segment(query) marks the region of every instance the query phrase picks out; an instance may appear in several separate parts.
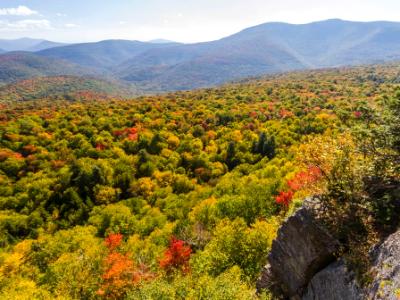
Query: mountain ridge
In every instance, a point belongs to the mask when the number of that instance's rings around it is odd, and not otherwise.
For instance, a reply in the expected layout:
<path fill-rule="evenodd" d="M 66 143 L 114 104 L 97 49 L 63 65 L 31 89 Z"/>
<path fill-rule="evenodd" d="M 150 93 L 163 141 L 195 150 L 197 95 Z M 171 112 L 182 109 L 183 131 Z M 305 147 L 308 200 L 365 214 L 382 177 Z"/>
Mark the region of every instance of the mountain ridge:
<path fill-rule="evenodd" d="M 88 68 L 106 76 L 138 85 L 151 86 L 152 91 L 162 91 L 183 90 L 213 86 L 248 77 L 299 70 L 325 68 L 378 63 L 400 60 L 400 23 L 386 21 L 360 22 L 332 19 L 304 24 L 292 24 L 280 22 L 266 23 L 247 28 L 234 34 L 215 41 L 187 44 L 171 43 L 157 43 L 122 40 L 106 40 L 98 42 L 74 44 L 41 50 L 33 53 L 45 59 L 49 58 L 68 62 L 84 68 Z"/>
<path fill-rule="evenodd" d="M 123 63 L 116 71 L 117 76 L 129 81 L 137 82 L 141 74 L 145 73 L 152 81 L 157 80 L 162 86 L 169 85 L 174 89 L 188 89 L 207 86 L 251 76 L 302 69 L 309 69 L 382 62 L 391 60 L 400 59 L 400 41 L 393 43 L 393 35 L 397 36 L 400 32 L 400 23 L 390 22 L 354 22 L 333 19 L 326 21 L 295 25 L 281 22 L 266 23 L 245 29 L 235 34 L 216 41 L 185 45 L 179 45 L 166 49 L 154 49 L 133 58 Z M 187 84 L 188 72 L 196 79 L 192 84 Z M 197 77 L 206 78 L 204 82 L 196 82 Z M 391 47 L 387 47 L 387 42 L 391 43 Z M 211 75 L 216 72 L 217 78 Z M 360 44 L 362 48 L 357 49 Z"/>
<path fill-rule="evenodd" d="M 41 56 L 68 60 L 81 65 L 106 70 L 114 65 L 118 64 L 139 53 L 152 48 L 164 47 L 168 47 L 168 44 L 160 44 L 135 41 L 112 39 L 114 40 L 105 40 L 97 42 L 73 44 L 62 47 L 50 48 L 35 53 Z"/>
<path fill-rule="evenodd" d="M 0 39 L 0 48 L 5 52 L 22 51 L 26 51 L 33 52 L 42 50 L 54 47 L 64 46 L 68 44 L 56 42 L 43 39 L 21 38 L 18 39 Z"/>

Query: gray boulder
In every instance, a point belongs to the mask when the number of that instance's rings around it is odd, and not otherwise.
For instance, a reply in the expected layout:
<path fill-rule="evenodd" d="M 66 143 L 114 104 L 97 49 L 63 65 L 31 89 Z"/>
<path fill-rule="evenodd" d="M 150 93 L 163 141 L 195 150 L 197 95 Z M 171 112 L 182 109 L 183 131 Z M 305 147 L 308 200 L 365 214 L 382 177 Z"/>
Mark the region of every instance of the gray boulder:
<path fill-rule="evenodd" d="M 382 244 L 376 246 L 371 252 L 371 267 L 372 283 L 368 286 L 362 287 L 358 284 L 352 271 L 348 269 L 343 258 L 336 259 L 335 255 L 340 245 L 319 222 L 318 218 L 321 209 L 316 198 L 306 200 L 301 208 L 285 221 L 278 231 L 277 237 L 273 242 L 268 259 L 269 263 L 264 268 L 257 284 L 257 291 L 260 292 L 264 289 L 268 289 L 281 298 L 295 300 L 361 300 L 365 299 L 372 300 L 400 300 L 400 230 L 385 238 Z"/>
<path fill-rule="evenodd" d="M 314 201 L 305 201 L 304 205 L 282 225 L 278 232 L 277 238 L 274 240 L 268 260 L 270 265 L 270 272 L 273 274 L 268 277 L 273 277 L 275 282 L 279 282 L 281 290 L 283 291 L 284 295 L 290 298 L 297 299 L 302 295 L 312 277 L 335 260 L 334 253 L 338 250 L 339 244 L 325 229 L 317 220 L 315 216 L 318 206 Z"/>
<path fill-rule="evenodd" d="M 333 263 L 315 275 L 310 282 L 305 293 L 302 298 L 304 300 L 361 300 L 366 299 L 364 291 L 356 282 L 353 272 L 350 271 L 342 260 L 340 260 Z"/>
<path fill-rule="evenodd" d="M 361 300 L 365 299 L 374 300 L 400 300 L 400 230 L 391 235 L 379 246 L 377 246 L 371 254 L 373 258 L 371 273 L 373 280 L 371 285 L 362 289 L 357 283 L 352 272 L 347 268 L 343 260 L 339 260 L 321 271 L 312 278 L 302 299 L 307 300 Z"/>

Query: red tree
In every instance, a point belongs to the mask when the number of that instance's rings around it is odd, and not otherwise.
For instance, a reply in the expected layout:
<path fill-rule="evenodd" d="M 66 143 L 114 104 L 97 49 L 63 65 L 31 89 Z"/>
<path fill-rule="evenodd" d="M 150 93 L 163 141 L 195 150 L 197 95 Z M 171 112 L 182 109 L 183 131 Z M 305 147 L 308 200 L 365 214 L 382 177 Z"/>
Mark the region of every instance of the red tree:
<path fill-rule="evenodd" d="M 154 277 L 144 265 L 137 267 L 132 259 L 130 258 L 128 253 L 122 253 L 120 248 L 123 238 L 122 234 L 118 233 L 116 234 L 110 234 L 105 240 L 105 244 L 108 250 L 108 254 L 103 262 L 105 271 L 102 276 L 103 282 L 100 289 L 97 292 L 98 295 L 106 297 L 108 299 L 119 299 L 123 298 L 127 291 L 137 284 L 141 281 L 150 279 Z"/>
<path fill-rule="evenodd" d="M 303 171 L 298 173 L 291 179 L 287 181 L 287 184 L 290 190 L 286 191 L 281 191 L 275 198 L 276 203 L 288 207 L 293 198 L 294 193 L 299 190 L 304 188 L 317 181 L 321 176 L 321 170 L 316 167 L 309 167 L 307 171 Z"/>
<path fill-rule="evenodd" d="M 105 150 L 106 148 L 106 146 L 100 143 L 97 143 L 96 146 L 96 150 L 101 151 Z"/>
<path fill-rule="evenodd" d="M 123 235 L 119 233 L 115 234 L 111 234 L 105 238 L 105 244 L 109 251 L 113 251 L 118 247 L 119 247 L 122 241 L 123 237 Z"/>
<path fill-rule="evenodd" d="M 175 237 L 171 237 L 169 248 L 165 252 L 162 258 L 159 263 L 160 263 L 160 267 L 164 269 L 168 272 L 175 270 L 181 270 L 184 272 L 189 272 L 189 261 L 192 250 L 191 250 L 190 246 L 186 245 L 184 241 L 176 239 Z"/>
<path fill-rule="evenodd" d="M 132 127 L 130 128 L 126 128 L 122 130 L 116 130 L 113 132 L 114 136 L 118 137 L 118 138 L 122 137 L 126 137 L 128 140 L 135 141 L 138 139 L 138 130 L 136 127 Z"/>
<path fill-rule="evenodd" d="M 315 167 L 309 167 L 307 171 L 303 171 L 296 174 L 293 179 L 287 181 L 287 185 L 294 191 L 300 190 L 301 189 L 313 183 L 318 180 L 321 176 L 321 172 L 319 168 Z"/>
<path fill-rule="evenodd" d="M 286 192 L 280 192 L 278 196 L 277 195 L 275 199 L 277 201 L 275 202 L 286 207 L 289 206 L 290 203 L 293 198 L 293 191 L 290 190 Z"/>

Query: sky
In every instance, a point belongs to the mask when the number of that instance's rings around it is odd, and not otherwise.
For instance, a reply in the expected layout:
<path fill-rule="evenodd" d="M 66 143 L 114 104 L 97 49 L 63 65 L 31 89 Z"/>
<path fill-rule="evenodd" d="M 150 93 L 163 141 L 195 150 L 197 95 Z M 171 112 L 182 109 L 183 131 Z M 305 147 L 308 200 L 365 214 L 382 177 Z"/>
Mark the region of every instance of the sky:
<path fill-rule="evenodd" d="M 267 22 L 278 21 L 299 24 L 328 19 L 337 18 L 356 21 L 374 21 L 379 20 L 400 21 L 400 0 L 336 0 L 332 1 L 312 0 L 172 0 L 0 0 L 0 38 L 11 39 L 24 37 L 41 38 L 61 42 L 82 42 L 97 41 L 107 39 L 124 39 L 145 41 L 159 38 L 188 43 L 215 40 L 235 33 L 245 28 Z"/>

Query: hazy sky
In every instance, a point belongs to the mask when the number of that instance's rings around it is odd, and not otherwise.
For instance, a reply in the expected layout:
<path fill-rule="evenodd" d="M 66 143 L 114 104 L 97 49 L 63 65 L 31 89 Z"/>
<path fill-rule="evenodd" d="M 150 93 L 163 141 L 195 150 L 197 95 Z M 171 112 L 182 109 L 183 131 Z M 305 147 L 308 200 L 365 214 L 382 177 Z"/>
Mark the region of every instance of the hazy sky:
<path fill-rule="evenodd" d="M 0 38 L 34 37 L 67 42 L 94 41 L 113 38 L 137 40 L 147 40 L 161 38 L 184 42 L 208 41 L 220 38 L 257 24 L 274 21 L 281 21 L 293 23 L 303 23 L 332 18 L 362 21 L 383 20 L 400 21 L 400 0 L 336 0 L 330 1 L 312 0 L 169 0 L 26 0 L 0 0 Z"/>

